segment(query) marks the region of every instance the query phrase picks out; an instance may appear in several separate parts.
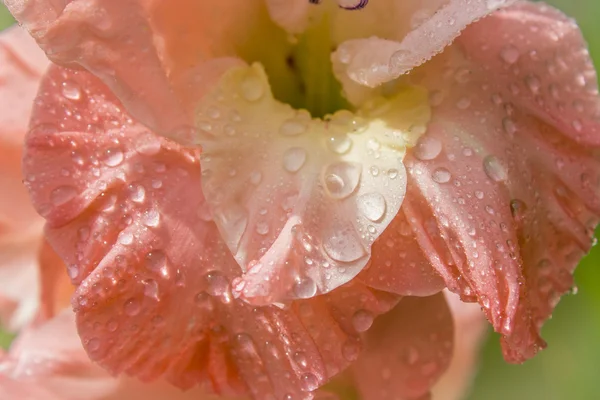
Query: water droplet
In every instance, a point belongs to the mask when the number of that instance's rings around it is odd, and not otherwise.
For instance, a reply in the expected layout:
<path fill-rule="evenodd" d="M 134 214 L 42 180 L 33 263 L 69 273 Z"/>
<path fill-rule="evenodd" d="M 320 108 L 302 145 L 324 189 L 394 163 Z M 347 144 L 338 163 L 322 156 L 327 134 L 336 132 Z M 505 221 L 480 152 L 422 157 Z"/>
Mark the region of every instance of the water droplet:
<path fill-rule="evenodd" d="M 305 133 L 307 129 L 307 125 L 305 121 L 301 121 L 297 119 L 289 119 L 282 123 L 279 129 L 279 133 L 284 136 L 296 136 Z"/>
<path fill-rule="evenodd" d="M 120 233 L 118 237 L 118 242 L 123 245 L 129 245 L 133 243 L 133 233 L 124 231 Z"/>
<path fill-rule="evenodd" d="M 158 137 L 153 134 L 148 132 L 140 135 L 136 138 L 134 146 L 137 152 L 143 155 L 151 156 L 156 154 L 160 151 L 161 147 L 161 143 Z"/>
<path fill-rule="evenodd" d="M 353 144 L 352 140 L 345 134 L 340 135 L 336 135 L 332 136 L 327 139 L 327 146 L 329 150 L 336 154 L 346 154 L 351 148 Z"/>
<path fill-rule="evenodd" d="M 158 290 L 159 290 L 158 284 L 155 280 L 151 279 L 147 279 L 143 281 L 144 287 L 144 295 L 153 299 L 158 300 L 159 300 L 158 294 Z"/>
<path fill-rule="evenodd" d="M 124 158 L 123 152 L 120 149 L 116 148 L 110 148 L 105 151 L 105 156 L 103 160 L 103 161 L 107 166 L 111 167 L 115 167 L 121 164 Z"/>
<path fill-rule="evenodd" d="M 269 225 L 267 222 L 261 221 L 263 222 L 257 222 L 256 225 L 256 232 L 260 235 L 266 235 L 269 233 L 270 227 L 269 229 Z"/>
<path fill-rule="evenodd" d="M 117 321 L 113 319 L 112 319 L 107 322 L 106 327 L 109 332 L 114 332 L 118 329 L 118 325 L 119 326 Z"/>
<path fill-rule="evenodd" d="M 459 100 L 456 104 L 457 108 L 461 109 L 459 110 L 464 110 L 470 107 L 471 103 L 471 101 L 468 97 L 464 97 L 460 99 Z"/>
<path fill-rule="evenodd" d="M 381 194 L 376 192 L 372 192 L 360 196 L 357 200 L 357 206 L 359 211 L 367 218 L 372 221 L 376 222 L 382 219 L 385 213 L 386 209 L 386 203 L 385 198 Z"/>
<path fill-rule="evenodd" d="M 160 219 L 160 215 L 158 211 L 154 209 L 152 209 L 145 212 L 143 218 L 143 224 L 149 227 L 156 227 L 159 225 Z"/>
<path fill-rule="evenodd" d="M 260 100 L 263 96 L 265 92 L 265 88 L 261 79 L 257 76 L 253 74 L 248 74 L 242 81 L 240 85 L 240 90 L 241 94 L 247 101 L 254 102 Z"/>
<path fill-rule="evenodd" d="M 400 75 L 405 73 L 414 67 L 414 64 L 412 60 L 414 57 L 411 51 L 405 50 L 398 50 L 391 55 L 390 62 L 390 69 L 396 74 Z"/>
<path fill-rule="evenodd" d="M 517 62 L 520 56 L 519 51 L 515 46 L 511 45 L 507 45 L 502 49 L 500 53 L 500 58 L 501 56 L 502 60 L 508 64 L 513 64 Z"/>
<path fill-rule="evenodd" d="M 88 346 L 87 346 L 89 351 L 94 352 L 98 351 L 100 349 L 101 343 L 99 339 L 97 338 L 93 338 L 88 341 Z"/>
<path fill-rule="evenodd" d="M 435 159 L 441 152 L 442 148 L 442 143 L 437 139 L 433 137 L 429 136 L 422 136 L 418 141 L 414 149 L 416 157 L 423 161 Z"/>
<path fill-rule="evenodd" d="M 137 185 L 133 184 L 129 186 L 130 194 L 130 199 L 135 202 L 138 203 L 142 203 L 145 199 L 145 195 L 146 195 L 144 187 L 141 185 Z"/>
<path fill-rule="evenodd" d="M 360 345 L 358 341 L 353 339 L 349 339 L 343 344 L 342 349 L 342 354 L 344 358 L 348 361 L 354 361 L 358 358 L 360 351 Z"/>
<path fill-rule="evenodd" d="M 396 169 L 389 169 L 388 172 L 388 177 L 391 179 L 396 179 L 398 177 L 399 171 Z"/>
<path fill-rule="evenodd" d="M 283 156 L 283 165 L 286 171 L 293 173 L 298 172 L 306 162 L 307 154 L 306 149 L 299 147 L 294 147 L 287 150 L 286 151 Z"/>
<path fill-rule="evenodd" d="M 520 221 L 524 218 L 527 208 L 526 204 L 522 201 L 518 199 L 514 199 L 510 201 L 510 205 L 511 213 L 513 217 L 516 221 Z"/>
<path fill-rule="evenodd" d="M 262 180 L 262 173 L 259 171 L 253 171 L 250 175 L 250 182 L 254 185 L 258 185 Z"/>
<path fill-rule="evenodd" d="M 296 281 L 293 288 L 295 295 L 299 298 L 304 299 L 314 297 L 317 291 L 317 286 L 315 282 L 309 277 L 304 277 Z"/>
<path fill-rule="evenodd" d="M 449 182 L 451 178 L 451 174 L 449 170 L 443 167 L 439 167 L 434 170 L 432 174 L 432 178 L 434 182 L 441 183 L 445 183 Z"/>
<path fill-rule="evenodd" d="M 126 301 L 124 306 L 124 310 L 126 314 L 130 316 L 134 316 L 138 314 L 141 310 L 141 305 L 139 301 L 133 298 Z"/>
<path fill-rule="evenodd" d="M 362 169 L 360 165 L 356 163 L 342 162 L 327 165 L 323 172 L 324 185 L 329 196 L 336 199 L 342 199 L 347 197 L 355 191 L 359 183 L 361 177 Z"/>
<path fill-rule="evenodd" d="M 65 81 L 62 85 L 62 93 L 65 98 L 76 101 L 81 99 L 82 92 L 80 87 L 78 83 L 71 81 Z"/>
<path fill-rule="evenodd" d="M 366 310 L 359 310 L 354 313 L 352 318 L 352 322 L 355 330 L 360 333 L 368 330 L 372 325 L 374 321 L 374 315 L 370 311 Z"/>
<path fill-rule="evenodd" d="M 150 270 L 157 271 L 163 271 L 164 268 L 166 268 L 167 258 L 163 251 L 159 250 L 153 250 L 145 255 L 145 261 L 146 265 Z"/>
<path fill-rule="evenodd" d="M 380 171 L 378 167 L 376 166 L 371 166 L 369 169 L 370 172 L 373 177 L 377 177 L 379 175 Z"/>
<path fill-rule="evenodd" d="M 352 227 L 348 227 L 339 229 L 332 227 L 330 233 L 325 238 L 323 245 L 325 252 L 334 260 L 342 262 L 353 262 L 367 255 L 360 239 Z"/>
<path fill-rule="evenodd" d="M 483 163 L 484 170 L 487 176 L 494 181 L 499 182 L 505 181 L 507 178 L 507 174 L 506 170 L 500 161 L 497 157 L 492 155 L 489 155 L 484 158 Z"/>
<path fill-rule="evenodd" d="M 206 280 L 208 284 L 207 291 L 210 295 L 215 296 L 220 296 L 227 292 L 229 288 L 229 281 L 227 277 L 218 271 L 212 271 L 206 274 Z"/>
<path fill-rule="evenodd" d="M 530 75 L 525 78 L 525 82 L 530 90 L 533 94 L 537 94 L 539 92 L 541 85 L 540 81 L 538 77 L 534 75 Z"/>
<path fill-rule="evenodd" d="M 318 380 L 314 374 L 310 373 L 306 373 L 301 376 L 301 380 L 302 390 L 308 392 L 309 392 L 313 391 L 317 389 L 319 384 Z"/>
<path fill-rule="evenodd" d="M 75 187 L 71 186 L 59 186 L 50 193 L 50 199 L 51 203 L 55 206 L 60 206 L 74 199 L 77 195 L 77 191 Z"/>

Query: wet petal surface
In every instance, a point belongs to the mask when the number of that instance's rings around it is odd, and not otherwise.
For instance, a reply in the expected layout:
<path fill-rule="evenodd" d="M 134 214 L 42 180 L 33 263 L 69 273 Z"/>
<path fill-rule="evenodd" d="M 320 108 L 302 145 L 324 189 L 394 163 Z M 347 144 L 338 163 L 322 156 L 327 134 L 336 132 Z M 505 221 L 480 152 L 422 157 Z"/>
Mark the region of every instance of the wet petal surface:
<path fill-rule="evenodd" d="M 154 135 L 123 112 L 121 105 L 97 79 L 86 73 L 53 68 L 43 83 L 27 143 L 26 173 L 34 204 L 47 220 L 47 238 L 66 264 L 71 279 L 78 287 L 73 298 L 79 333 L 85 348 L 92 359 L 113 373 L 126 373 L 149 381 L 162 377 L 183 388 L 199 385 L 222 394 L 250 393 L 255 398 L 294 396 L 303 398 L 356 359 L 360 350 L 359 334 L 368 328 L 373 318 L 394 306 L 398 298 L 367 288 L 358 282 L 348 284 L 329 295 L 275 306 L 255 307 L 231 296 L 231 281 L 242 273 L 219 235 L 201 191 L 199 161 L 196 152 Z M 66 96 L 61 89 L 66 81 L 80 89 L 80 97 Z"/>
<path fill-rule="evenodd" d="M 418 88 L 406 87 L 389 99 L 380 99 L 354 114 L 342 110 L 322 120 L 311 118 L 306 111 L 297 111 L 272 99 L 265 74 L 257 65 L 227 72 L 216 91 L 202 100 L 198 113 L 198 141 L 202 147 L 203 190 L 217 225 L 229 248 L 244 272 L 243 278 L 235 283 L 234 292 L 252 302 L 265 303 L 296 298 L 308 298 L 320 293 L 326 293 L 352 279 L 368 262 L 373 242 L 380 236 L 400 208 L 405 192 L 405 171 L 402 162 L 407 146 L 415 142 L 429 118 L 426 93 Z"/>
<path fill-rule="evenodd" d="M 585 46 L 575 23 L 545 5 L 524 3 L 499 12 L 471 26 L 445 53 L 414 73 L 411 78 L 429 88 L 434 106 L 432 120 L 420 142 L 406 157 L 409 182 L 403 210 L 417 232 L 417 238 L 430 262 L 444 278 L 449 288 L 462 296 L 464 300 L 477 299 L 497 331 L 502 332 L 505 356 L 509 361 L 520 362 L 532 356 L 544 343 L 538 334 L 544 320 L 549 317 L 561 294 L 569 290 L 572 284 L 571 273 L 584 253 L 589 250 L 600 207 L 598 188 L 600 168 L 597 153 L 600 111 L 594 72 Z M 500 31 L 507 32 L 500 41 L 495 33 Z"/>

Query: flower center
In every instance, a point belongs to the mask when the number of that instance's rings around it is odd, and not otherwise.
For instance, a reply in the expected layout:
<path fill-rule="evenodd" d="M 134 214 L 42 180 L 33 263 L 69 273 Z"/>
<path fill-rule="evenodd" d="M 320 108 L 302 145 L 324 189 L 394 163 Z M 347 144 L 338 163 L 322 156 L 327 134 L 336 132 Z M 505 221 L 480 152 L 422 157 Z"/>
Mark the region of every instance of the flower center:
<path fill-rule="evenodd" d="M 352 110 L 352 105 L 343 97 L 341 83 L 334 77 L 331 56 L 337 45 L 332 39 L 331 13 L 332 7 L 326 3 L 312 9 L 308 26 L 300 35 L 290 35 L 282 29 L 271 24 L 257 24 L 247 36 L 251 38 L 255 37 L 266 38 L 267 42 L 246 42 L 237 49 L 240 56 L 249 63 L 258 62 L 264 66 L 275 98 L 297 109 L 305 109 L 316 119 L 343 109 Z"/>

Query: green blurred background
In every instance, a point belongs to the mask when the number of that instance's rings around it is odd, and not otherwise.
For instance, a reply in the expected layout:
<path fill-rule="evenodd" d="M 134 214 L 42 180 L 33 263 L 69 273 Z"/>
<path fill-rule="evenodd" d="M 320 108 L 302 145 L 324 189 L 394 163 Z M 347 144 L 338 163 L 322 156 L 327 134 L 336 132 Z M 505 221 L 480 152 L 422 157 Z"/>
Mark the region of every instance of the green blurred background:
<path fill-rule="evenodd" d="M 506 364 L 502 359 L 498 338 L 495 334 L 491 335 L 483 350 L 480 369 L 473 390 L 467 400 L 587 400 L 600 399 L 600 304 L 600 246 L 596 246 L 582 262 L 576 273 L 576 281 L 579 289 L 578 294 L 564 296 L 554 314 L 554 318 L 547 322 L 544 328 L 543 335 L 550 347 L 523 365 L 518 366 Z M 600 68 L 600 0 L 550 0 L 546 2 L 560 8 L 578 21 L 588 41 L 596 66 Z M 0 29 L 13 23 L 11 17 L 0 4 Z M 0 346 L 5 347 L 9 344 L 11 337 L 0 330 Z"/>

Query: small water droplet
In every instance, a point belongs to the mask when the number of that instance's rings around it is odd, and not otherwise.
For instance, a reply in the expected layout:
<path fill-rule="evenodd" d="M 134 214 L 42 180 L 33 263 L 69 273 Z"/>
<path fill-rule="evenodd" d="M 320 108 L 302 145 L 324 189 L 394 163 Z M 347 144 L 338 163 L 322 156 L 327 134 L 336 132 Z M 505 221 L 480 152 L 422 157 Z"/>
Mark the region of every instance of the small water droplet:
<path fill-rule="evenodd" d="M 120 149 L 116 148 L 110 148 L 105 151 L 105 155 L 103 161 L 107 166 L 111 167 L 115 167 L 119 165 L 123 162 L 124 156 L 123 152 Z"/>
<path fill-rule="evenodd" d="M 327 146 L 329 150 L 336 154 L 346 154 L 351 148 L 353 144 L 352 140 L 345 134 L 340 135 L 336 135 L 332 136 L 327 139 Z"/>
<path fill-rule="evenodd" d="M 434 137 L 428 136 L 422 136 L 418 141 L 414 149 L 415 155 L 418 159 L 425 161 L 435 159 L 441 152 L 442 148 L 442 144 L 439 140 Z"/>
<path fill-rule="evenodd" d="M 279 129 L 279 133 L 284 136 L 295 136 L 300 135 L 306 132 L 307 128 L 307 122 L 292 118 L 287 120 L 283 122 Z"/>
<path fill-rule="evenodd" d="M 145 212 L 143 218 L 143 224 L 149 227 L 156 227 L 159 225 L 160 221 L 160 215 L 158 211 L 154 209 L 152 209 Z"/>
<path fill-rule="evenodd" d="M 77 191 L 75 187 L 71 186 L 59 186 L 50 193 L 50 199 L 51 203 L 55 206 L 60 206 L 65 204 L 73 199 L 77 196 Z"/>
<path fill-rule="evenodd" d="M 307 372 L 309 373 L 306 373 L 301 376 L 301 380 L 302 390 L 308 392 L 309 392 L 313 391 L 317 389 L 319 384 L 318 380 L 314 374 Z"/>
<path fill-rule="evenodd" d="M 522 201 L 518 199 L 514 199 L 510 201 L 510 205 L 511 213 L 513 217 L 516 221 L 522 221 L 525 216 L 527 208 L 526 204 Z"/>
<path fill-rule="evenodd" d="M 124 306 L 124 310 L 126 314 L 130 316 L 134 316 L 138 314 L 141 310 L 141 305 L 139 301 L 133 298 L 126 301 Z"/>
<path fill-rule="evenodd" d="M 385 214 L 386 208 L 386 202 L 384 196 L 376 192 L 372 192 L 360 196 L 357 200 L 357 206 L 359 211 L 368 219 L 372 221 L 376 222 L 382 219 Z"/>
<path fill-rule="evenodd" d="M 512 45 L 507 45 L 502 49 L 500 53 L 500 58 L 501 56 L 502 60 L 508 64 L 513 64 L 517 62 L 520 56 L 519 50 L 514 46 Z"/>
<path fill-rule="evenodd" d="M 145 261 L 146 265 L 150 270 L 157 271 L 162 271 L 166 266 L 167 262 L 167 258 L 162 250 L 153 250 L 145 255 Z"/>
<path fill-rule="evenodd" d="M 438 183 L 445 183 L 449 182 L 451 178 L 451 174 L 449 170 L 443 167 L 438 167 L 433 171 L 432 176 L 433 181 L 434 181 Z"/>
<path fill-rule="evenodd" d="M 286 151 L 283 156 L 283 165 L 285 170 L 292 173 L 298 172 L 302 167 L 305 163 L 307 158 L 307 153 L 305 149 L 300 147 L 294 147 L 287 150 Z"/>
<path fill-rule="evenodd" d="M 144 187 L 140 185 L 133 184 L 129 186 L 130 194 L 130 199 L 135 202 L 138 203 L 142 203 L 145 199 L 145 195 L 146 195 Z"/>
<path fill-rule="evenodd" d="M 360 333 L 368 330 L 372 325 L 374 321 L 374 315 L 370 311 L 366 310 L 359 310 L 354 313 L 352 318 L 352 322 L 355 330 Z"/>
<path fill-rule="evenodd" d="M 484 158 L 483 163 L 484 170 L 487 176 L 494 181 L 499 182 L 505 181 L 507 178 L 507 172 L 503 165 L 497 157 L 492 155 L 489 155 Z"/>
<path fill-rule="evenodd" d="M 76 101 L 81 99 L 82 92 L 80 87 L 79 84 L 73 81 L 65 81 L 62 85 L 62 93 L 65 98 Z"/>
<path fill-rule="evenodd" d="M 336 199 L 342 199 L 347 197 L 355 191 L 359 183 L 361 177 L 362 169 L 360 165 L 356 163 L 342 162 L 327 165 L 322 174 L 325 187 L 329 196 Z"/>
<path fill-rule="evenodd" d="M 328 255 L 333 259 L 337 261 L 351 263 L 367 255 L 360 239 L 357 235 L 353 228 L 348 227 L 339 229 L 331 228 L 331 232 L 324 237 L 323 248 Z"/>
<path fill-rule="evenodd" d="M 247 101 L 254 102 L 260 100 L 263 96 L 265 92 L 265 88 L 261 79 L 257 76 L 253 74 L 248 74 L 242 81 L 240 85 L 240 90 L 241 94 Z"/>
<path fill-rule="evenodd" d="M 221 296 L 228 291 L 229 287 L 229 281 L 227 277 L 218 271 L 212 271 L 206 274 L 206 280 L 208 284 L 207 291 L 210 295 L 215 296 Z"/>
<path fill-rule="evenodd" d="M 317 291 L 317 286 L 313 279 L 309 277 L 303 277 L 296 281 L 294 285 L 293 290 L 295 294 L 298 298 L 304 299 L 314 297 Z"/>
<path fill-rule="evenodd" d="M 158 137 L 151 133 L 147 132 L 140 135 L 136 138 L 134 146 L 136 151 L 141 154 L 149 156 L 156 155 L 160 151 L 161 147 L 161 143 Z"/>

